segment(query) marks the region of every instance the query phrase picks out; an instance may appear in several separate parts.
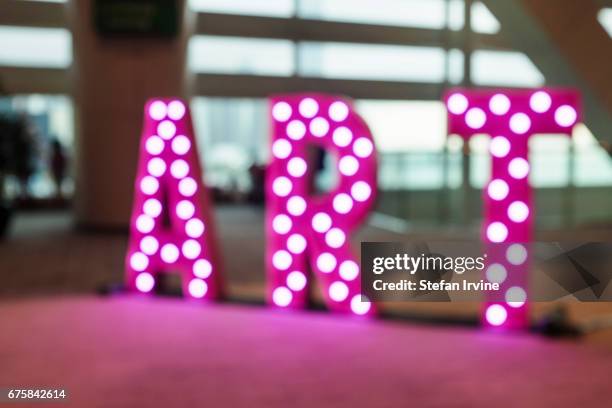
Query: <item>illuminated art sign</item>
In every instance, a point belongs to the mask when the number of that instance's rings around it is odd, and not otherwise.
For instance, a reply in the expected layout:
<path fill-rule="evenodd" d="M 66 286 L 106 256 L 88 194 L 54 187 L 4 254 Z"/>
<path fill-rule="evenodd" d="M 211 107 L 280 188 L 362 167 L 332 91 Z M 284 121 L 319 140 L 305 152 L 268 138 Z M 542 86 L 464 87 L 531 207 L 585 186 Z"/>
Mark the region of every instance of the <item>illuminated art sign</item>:
<path fill-rule="evenodd" d="M 349 243 L 350 234 L 365 218 L 373 204 L 376 191 L 376 152 L 370 131 L 364 121 L 356 114 L 348 100 L 323 94 L 294 94 L 273 97 L 270 101 L 272 122 L 271 159 L 266 176 L 266 216 L 268 291 L 268 301 L 280 308 L 302 308 L 307 304 L 311 270 L 320 282 L 326 303 L 331 310 L 362 315 L 374 314 L 374 307 L 360 292 L 360 269 Z M 492 327 L 525 327 L 527 323 L 527 275 L 530 258 L 527 244 L 532 241 L 533 209 L 529 181 L 528 141 L 532 135 L 541 133 L 570 134 L 580 115 L 579 98 L 577 92 L 558 90 L 470 90 L 456 89 L 445 95 L 449 132 L 467 138 L 482 132 L 491 135 L 492 177 L 485 191 L 485 220 L 482 233 L 484 241 L 491 244 L 486 271 L 487 280 L 502 284 L 504 299 L 489 299 L 484 311 L 484 322 Z M 181 275 L 185 296 L 194 299 L 212 299 L 220 297 L 221 287 L 207 196 L 201 177 L 189 111 L 183 101 L 154 99 L 146 104 L 126 266 L 127 285 L 132 290 L 145 293 L 154 291 L 161 273 L 178 271 Z M 312 183 L 322 151 L 333 153 L 339 176 L 337 187 L 324 195 L 314 195 Z"/>
<path fill-rule="evenodd" d="M 219 273 L 215 256 L 212 220 L 208 212 L 208 197 L 200 182 L 202 174 L 198 160 L 189 111 L 183 101 L 175 99 L 169 100 L 153 99 L 145 105 L 145 117 L 140 149 L 140 158 L 135 181 L 135 191 L 131 224 L 131 230 L 126 261 L 126 281 L 129 288 L 144 293 L 153 292 L 162 272 L 180 272 L 184 294 L 191 299 L 213 299 L 220 296 Z"/>
<path fill-rule="evenodd" d="M 459 135 L 467 139 L 475 134 L 484 133 L 491 135 L 490 150 L 492 161 L 492 178 L 484 191 L 485 215 L 482 235 L 485 242 L 497 244 L 489 255 L 486 276 L 489 281 L 500 283 L 505 295 L 504 302 L 496 300 L 487 303 L 484 314 L 485 323 L 492 326 L 520 328 L 528 324 L 527 304 L 527 280 L 529 265 L 529 252 L 526 244 L 532 241 L 533 212 L 531 187 L 528 180 L 530 169 L 528 154 L 528 140 L 534 134 L 548 133 L 571 135 L 572 129 L 579 119 L 580 110 L 578 93 L 572 91 L 548 89 L 538 90 L 507 90 L 499 91 L 457 89 L 448 92 L 445 98 L 448 111 L 448 133 Z"/>
<path fill-rule="evenodd" d="M 308 270 L 312 270 L 318 279 L 329 309 L 361 315 L 373 313 L 372 304 L 360 295 L 360 270 L 358 262 L 352 252 L 349 240 L 351 231 L 363 221 L 373 203 L 376 190 L 376 156 L 371 134 L 365 122 L 355 113 L 350 102 L 344 99 L 322 94 L 294 94 L 271 97 L 272 133 L 272 158 L 266 176 L 266 219 L 267 247 L 266 262 L 268 274 L 268 300 L 278 307 L 302 308 L 307 301 L 309 278 Z M 339 177 L 338 185 L 329 193 L 319 196 L 313 194 L 312 185 L 315 172 L 312 147 L 334 153 Z"/>

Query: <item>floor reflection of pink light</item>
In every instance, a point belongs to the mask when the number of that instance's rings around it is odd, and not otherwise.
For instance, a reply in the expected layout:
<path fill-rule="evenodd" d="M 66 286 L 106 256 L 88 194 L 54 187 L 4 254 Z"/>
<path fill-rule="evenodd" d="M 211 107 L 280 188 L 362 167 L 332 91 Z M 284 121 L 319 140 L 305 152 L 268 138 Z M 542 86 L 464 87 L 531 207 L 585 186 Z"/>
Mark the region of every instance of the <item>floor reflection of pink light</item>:
<path fill-rule="evenodd" d="M 490 406 L 493 400 L 496 407 L 524 406 L 587 406 L 598 401 L 609 388 L 609 369 L 612 356 L 594 349 L 587 350 L 578 344 L 553 342 L 527 335 L 508 336 L 468 329 L 416 326 L 406 323 L 352 319 L 316 312 L 290 312 L 233 305 L 213 305 L 209 307 L 172 299 L 142 299 L 135 297 L 99 298 L 79 297 L 6 301 L 0 302 L 0 362 L 0 385 L 63 386 L 71 393 L 67 406 L 107 407 L 234 406 L 262 407 L 389 406 Z"/>

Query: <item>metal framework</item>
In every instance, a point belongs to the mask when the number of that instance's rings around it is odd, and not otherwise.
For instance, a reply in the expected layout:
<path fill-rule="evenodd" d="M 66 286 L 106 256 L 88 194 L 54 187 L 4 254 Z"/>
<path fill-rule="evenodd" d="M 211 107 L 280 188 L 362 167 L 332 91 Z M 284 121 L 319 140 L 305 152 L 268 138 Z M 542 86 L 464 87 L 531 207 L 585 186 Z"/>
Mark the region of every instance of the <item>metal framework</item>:
<path fill-rule="evenodd" d="M 448 30 L 441 30 L 354 23 L 321 21 L 309 19 L 249 16 L 196 12 L 194 34 L 291 40 L 297 44 L 304 41 L 357 43 L 440 47 L 444 49 L 461 48 L 465 42 L 466 30 L 453 32 Z M 196 74 L 194 94 L 203 96 L 262 97 L 275 93 L 315 90 L 349 95 L 361 99 L 406 99 L 439 100 L 443 87 L 443 83 L 420 83 L 400 81 L 393 81 L 332 79 L 300 76 L 284 77 L 252 75 L 208 74 Z M 0 78 L 4 93 L 69 93 L 69 70 L 41 68 L 0 67 Z M 15 0 L 0 0 L 0 25 L 58 28 L 68 28 L 64 11 L 65 5 L 60 3 L 30 2 Z M 471 48 L 501 50 L 508 50 L 500 34 L 469 33 L 469 40 Z"/>

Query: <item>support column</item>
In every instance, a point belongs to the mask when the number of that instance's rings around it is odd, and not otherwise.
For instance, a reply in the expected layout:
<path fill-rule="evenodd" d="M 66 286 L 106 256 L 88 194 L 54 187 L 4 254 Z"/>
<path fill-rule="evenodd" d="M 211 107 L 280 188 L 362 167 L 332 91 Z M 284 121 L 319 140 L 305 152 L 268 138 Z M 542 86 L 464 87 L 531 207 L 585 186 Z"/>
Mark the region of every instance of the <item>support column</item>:
<path fill-rule="evenodd" d="M 74 87 L 72 91 L 75 110 L 76 189 L 75 200 L 76 223 L 80 226 L 103 228 L 121 228 L 128 225 L 133 193 L 133 188 L 143 116 L 143 109 L 146 99 L 155 96 L 176 96 L 188 98 L 187 92 L 189 79 L 186 65 L 187 43 L 191 33 L 194 19 L 184 0 L 177 0 L 179 30 L 175 37 L 157 37 L 141 35 L 127 35 L 103 36 L 96 32 L 94 24 L 94 10 L 95 0 L 71 0 L 67 6 L 69 23 L 72 32 L 74 57 L 70 75 Z"/>

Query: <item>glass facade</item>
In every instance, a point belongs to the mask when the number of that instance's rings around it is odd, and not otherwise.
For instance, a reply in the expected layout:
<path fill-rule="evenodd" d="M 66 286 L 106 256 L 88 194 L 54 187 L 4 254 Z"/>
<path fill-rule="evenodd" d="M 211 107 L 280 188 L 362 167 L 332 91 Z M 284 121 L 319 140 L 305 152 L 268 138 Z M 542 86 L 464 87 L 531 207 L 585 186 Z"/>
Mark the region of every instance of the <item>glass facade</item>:
<path fill-rule="evenodd" d="M 432 84 L 441 87 L 465 83 L 482 86 L 536 87 L 546 84 L 545 76 L 526 55 L 518 51 L 482 49 L 470 50 L 470 72 L 464 73 L 466 50 L 429 46 L 367 44 L 342 42 L 292 41 L 288 39 L 254 38 L 197 34 L 190 39 L 187 64 L 194 73 L 256 76 L 287 78 L 292 76 Z M 398 100 L 371 100 L 356 100 L 357 109 L 371 127 L 380 154 L 379 183 L 384 192 L 457 192 L 463 189 L 482 189 L 489 177 L 488 137 L 484 135 L 472 138 L 469 143 L 470 158 L 465 160 L 463 141 L 453 136 L 447 137 L 444 105 L 436 101 Z M 267 164 L 269 130 L 267 102 L 265 98 L 228 98 L 199 95 L 191 101 L 201 157 L 206 166 L 206 183 L 217 188 L 246 192 L 252 187 L 251 169 Z M 190 0 L 189 4 L 195 11 L 281 18 L 297 18 L 441 30 L 461 31 L 464 26 L 464 2 L 459 0 L 245 0 Z M 530 144 L 532 164 L 531 181 L 536 188 L 555 190 L 571 186 L 581 189 L 599 189 L 612 187 L 612 161 L 585 125 L 578 125 L 571 140 L 560 135 L 542 135 L 532 138 Z M 69 97 L 60 95 L 25 95 L 0 98 L 0 112 L 13 115 L 27 112 L 41 139 L 38 169 L 29 186 L 34 196 L 41 197 L 53 194 L 53 187 L 44 163 L 48 158 L 48 142 L 57 138 L 72 155 L 73 137 L 72 103 Z M 0 67 L 68 68 L 72 62 L 71 34 L 65 29 L 0 26 Z M 476 33 L 497 34 L 502 25 L 483 3 L 475 1 L 471 9 L 471 29 Z M 598 20 L 608 31 L 612 25 L 612 9 L 601 9 Z M 321 188 L 329 188 L 337 177 L 330 169 L 319 176 Z M 405 209 L 397 208 L 391 214 L 406 217 Z M 463 174 L 470 175 L 467 187 L 463 181 Z M 445 195 L 447 201 L 460 200 Z"/>

